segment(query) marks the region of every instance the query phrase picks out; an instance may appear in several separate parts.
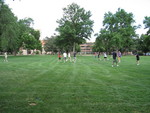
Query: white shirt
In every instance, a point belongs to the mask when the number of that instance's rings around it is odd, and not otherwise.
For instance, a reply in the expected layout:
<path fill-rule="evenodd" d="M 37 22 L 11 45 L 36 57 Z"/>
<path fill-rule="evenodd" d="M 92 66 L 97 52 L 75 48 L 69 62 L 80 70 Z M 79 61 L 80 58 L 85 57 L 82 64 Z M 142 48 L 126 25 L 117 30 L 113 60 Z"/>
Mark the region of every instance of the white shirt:
<path fill-rule="evenodd" d="M 62 54 L 64 55 L 62 56 L 67 57 L 67 54 L 65 53 Z"/>
<path fill-rule="evenodd" d="M 106 53 L 104 53 L 104 57 L 107 57 Z"/>
<path fill-rule="evenodd" d="M 68 57 L 70 57 L 70 53 L 68 53 Z"/>
<path fill-rule="evenodd" d="M 5 51 L 4 56 L 5 54 L 5 59 L 7 57 L 7 53 Z"/>

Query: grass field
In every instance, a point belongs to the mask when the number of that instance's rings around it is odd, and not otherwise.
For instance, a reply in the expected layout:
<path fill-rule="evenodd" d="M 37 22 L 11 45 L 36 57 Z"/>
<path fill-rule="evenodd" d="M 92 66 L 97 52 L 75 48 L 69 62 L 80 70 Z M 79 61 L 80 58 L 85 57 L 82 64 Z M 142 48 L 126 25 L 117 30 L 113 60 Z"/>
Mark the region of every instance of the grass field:
<path fill-rule="evenodd" d="M 3 62 L 3 56 L 0 57 L 0 113 L 150 113 L 150 57 L 146 56 L 141 56 L 140 65 L 138 66 L 136 65 L 135 56 L 126 56 L 122 57 L 122 61 L 119 65 L 119 67 L 111 67 L 112 59 L 110 59 L 107 61 L 99 61 L 91 56 L 77 56 L 77 63 L 65 62 L 67 63 L 58 62 L 57 56 L 42 55 L 40 56 L 9 56 L 8 58 L 9 62 Z"/>

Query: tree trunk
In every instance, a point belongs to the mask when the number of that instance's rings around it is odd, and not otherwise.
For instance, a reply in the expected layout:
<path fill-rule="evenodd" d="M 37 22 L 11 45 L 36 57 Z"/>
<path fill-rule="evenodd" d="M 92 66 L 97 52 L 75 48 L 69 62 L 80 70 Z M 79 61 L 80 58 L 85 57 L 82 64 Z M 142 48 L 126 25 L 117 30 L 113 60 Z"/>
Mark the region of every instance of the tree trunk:
<path fill-rule="evenodd" d="M 17 52 L 16 54 L 16 51 L 13 51 L 13 55 L 16 56 Z"/>
<path fill-rule="evenodd" d="M 75 51 L 75 43 L 74 41 L 73 48 L 73 54 Z"/>

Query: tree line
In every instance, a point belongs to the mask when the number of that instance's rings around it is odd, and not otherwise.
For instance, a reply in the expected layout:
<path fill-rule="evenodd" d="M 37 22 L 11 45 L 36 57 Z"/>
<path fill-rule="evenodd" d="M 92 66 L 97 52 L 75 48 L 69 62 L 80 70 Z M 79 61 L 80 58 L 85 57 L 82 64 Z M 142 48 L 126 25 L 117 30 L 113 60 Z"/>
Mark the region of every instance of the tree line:
<path fill-rule="evenodd" d="M 16 17 L 8 6 L 7 4 L 6 4 L 2 1 L 0 1 L 1 6 L 0 7 L 0 51 L 3 52 L 9 52 L 15 55 L 18 53 L 21 47 L 28 50 L 35 49 L 41 50 L 42 49 L 40 39 L 39 41 L 40 36 L 40 32 L 39 30 L 35 30 L 32 26 L 34 23 L 33 19 L 29 18 L 20 19 L 20 20 Z"/>
<path fill-rule="evenodd" d="M 150 16 L 143 17 L 143 24 L 145 25 L 145 29 L 147 30 L 146 34 L 142 34 L 140 37 L 137 33 L 136 35 L 136 30 L 140 28 L 140 25 L 135 25 L 135 22 L 133 13 L 129 13 L 119 7 L 116 13 L 108 12 L 104 14 L 104 20 L 99 20 L 103 22 L 103 28 L 100 29 L 99 33 L 95 33 L 96 40 L 93 47 L 93 51 L 98 52 L 110 52 L 114 50 L 119 50 L 123 52 L 134 51 L 140 51 L 145 53 L 150 51 Z M 45 37 L 45 51 L 53 51 L 51 52 L 64 51 L 68 52 L 75 51 L 80 51 L 80 47 L 79 45 L 86 42 L 86 40 L 91 38 L 93 31 L 94 22 L 95 21 L 91 20 L 92 15 L 91 11 L 87 11 L 76 3 L 72 3 L 65 8 L 63 8 L 63 14 L 61 18 L 56 21 L 58 23 L 58 27 L 56 28 L 57 34 L 50 37 Z M 41 50 L 41 42 L 39 41 L 40 35 L 40 31 L 34 29 L 32 26 L 34 23 L 33 19 L 29 18 L 22 19 L 18 20 L 18 19 L 13 13 L 7 5 L 0 0 L 1 5 L 0 10 L 0 51 L 7 51 L 11 52 L 15 54 L 19 51 L 20 47 L 22 47 L 28 50 L 35 49 Z"/>
<path fill-rule="evenodd" d="M 105 13 L 103 23 L 103 27 L 100 31 L 100 32 L 96 34 L 96 41 L 93 49 L 95 50 L 93 51 L 105 51 L 110 52 L 114 50 L 119 50 L 123 52 L 127 52 L 131 51 L 135 52 L 140 51 L 145 53 L 150 51 L 150 17 L 145 17 L 143 24 L 145 25 L 145 29 L 147 28 L 148 30 L 146 34 L 142 34 L 140 37 L 137 33 L 136 35 L 136 29 L 140 28 L 140 25 L 136 26 L 134 25 L 135 23 L 135 21 L 132 13 L 127 13 L 124 9 L 120 9 L 120 7 L 115 14 L 111 13 L 112 12 Z M 99 46 L 100 45 L 102 46 Z"/>
<path fill-rule="evenodd" d="M 145 53 L 150 51 L 150 17 L 145 17 L 143 21 L 144 26 L 145 24 L 145 29 L 147 29 L 147 33 L 140 36 L 136 34 L 136 30 L 140 28 L 142 26 L 138 25 L 136 27 L 133 13 L 129 13 L 127 12 L 123 9 L 118 8 L 118 9 L 114 15 L 112 12 L 105 13 L 104 15 L 103 26 L 98 33 L 95 34 L 96 40 L 93 47 L 93 51 L 98 52 L 110 52 L 114 50 L 119 50 L 123 52 L 134 51 L 132 52 L 140 51 Z M 47 51 L 51 50 L 52 52 L 53 50 L 58 51 L 62 50 L 65 51 L 75 51 L 75 48 L 77 48 L 76 51 L 80 51 L 79 44 L 86 43 L 86 39 L 90 39 L 93 32 L 93 27 L 94 21 L 90 19 L 92 15 L 90 11 L 85 11 L 85 9 L 74 3 L 72 3 L 72 4 L 63 9 L 63 16 L 61 19 L 57 20 L 58 26 L 56 29 L 59 35 L 55 35 L 49 38 L 48 37 L 46 38 L 47 42 L 45 46 L 45 50 Z"/>

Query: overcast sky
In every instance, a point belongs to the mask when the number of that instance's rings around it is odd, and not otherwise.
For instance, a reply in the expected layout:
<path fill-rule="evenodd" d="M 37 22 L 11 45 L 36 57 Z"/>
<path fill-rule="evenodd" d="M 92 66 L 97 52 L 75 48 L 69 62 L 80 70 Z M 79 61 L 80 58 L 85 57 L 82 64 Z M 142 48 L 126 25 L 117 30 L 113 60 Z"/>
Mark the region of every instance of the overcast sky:
<path fill-rule="evenodd" d="M 92 15 L 91 20 L 94 20 L 94 25 L 93 30 L 94 28 L 94 33 L 92 34 L 98 33 L 103 26 L 102 25 L 103 18 L 105 13 L 107 13 L 109 11 L 113 13 L 113 14 L 118 10 L 116 9 L 120 8 L 124 9 L 126 12 L 131 13 L 129 12 L 133 13 L 136 24 L 137 25 L 141 24 L 142 26 L 142 28 L 138 30 L 137 31 L 138 34 L 145 33 L 144 28 L 143 21 L 145 16 L 150 16 L 150 0 L 13 0 L 5 0 L 5 3 L 8 4 L 12 11 L 19 19 L 24 19 L 22 18 L 28 17 L 32 18 L 34 21 L 34 28 L 40 30 L 41 34 L 41 38 L 39 39 L 43 39 L 47 36 L 50 37 L 56 33 L 55 29 L 59 26 L 58 25 L 55 21 L 61 18 L 62 18 L 63 12 L 62 8 L 66 7 L 71 4 L 74 3 L 78 4 L 81 8 L 83 8 L 87 11 L 91 11 Z M 95 41 L 95 37 L 93 35 L 90 41 Z"/>

